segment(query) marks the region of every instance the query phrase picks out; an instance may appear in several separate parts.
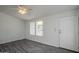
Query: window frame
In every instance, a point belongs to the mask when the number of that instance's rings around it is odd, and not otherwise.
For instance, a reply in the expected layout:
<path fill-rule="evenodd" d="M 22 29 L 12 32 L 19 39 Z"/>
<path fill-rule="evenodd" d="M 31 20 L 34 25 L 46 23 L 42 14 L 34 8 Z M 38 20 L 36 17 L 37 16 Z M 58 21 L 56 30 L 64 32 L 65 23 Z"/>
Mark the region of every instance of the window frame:
<path fill-rule="evenodd" d="M 40 21 L 32 21 L 30 22 L 30 31 L 30 35 L 41 36 L 45 35 L 42 33 L 44 33 L 43 28 L 44 25 L 42 20 L 38 20 Z M 31 32 L 33 30 L 34 33 Z M 31 23 L 34 23 L 34 25 L 32 24 Z M 33 28 L 31 28 L 31 27 L 35 27 Z M 41 30 L 40 31 L 40 29 L 41 29 Z M 41 33 L 41 34 L 40 35 L 40 33 Z"/>

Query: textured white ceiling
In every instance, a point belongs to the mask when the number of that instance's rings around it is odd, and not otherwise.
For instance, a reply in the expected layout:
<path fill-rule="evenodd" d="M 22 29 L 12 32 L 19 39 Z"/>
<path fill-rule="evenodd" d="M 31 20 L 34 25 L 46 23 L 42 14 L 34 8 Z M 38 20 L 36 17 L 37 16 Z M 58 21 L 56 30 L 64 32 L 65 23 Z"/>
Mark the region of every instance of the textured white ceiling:
<path fill-rule="evenodd" d="M 17 9 L 18 7 L 15 5 L 2 5 L 4 6 L 0 6 L 0 12 L 2 12 L 10 15 L 18 18 L 21 19 L 25 20 L 29 20 L 35 18 L 46 16 L 52 15 L 56 13 L 69 10 L 76 9 L 79 7 L 75 5 L 27 5 L 28 9 L 29 8 L 33 10 L 30 10 L 27 14 L 23 15 L 18 14 Z"/>

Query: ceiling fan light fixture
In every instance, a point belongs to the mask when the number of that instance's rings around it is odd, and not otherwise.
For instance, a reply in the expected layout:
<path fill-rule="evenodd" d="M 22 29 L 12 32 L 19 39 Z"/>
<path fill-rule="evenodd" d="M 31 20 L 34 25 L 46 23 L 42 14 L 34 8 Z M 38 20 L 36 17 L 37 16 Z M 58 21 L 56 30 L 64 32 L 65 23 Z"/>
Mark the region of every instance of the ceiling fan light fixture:
<path fill-rule="evenodd" d="M 25 9 L 23 10 L 19 10 L 17 11 L 21 14 L 26 14 L 27 13 Z"/>
<path fill-rule="evenodd" d="M 28 12 L 28 8 L 26 8 L 23 6 L 19 6 L 18 9 L 18 13 L 22 14 L 23 15 L 27 13 Z"/>

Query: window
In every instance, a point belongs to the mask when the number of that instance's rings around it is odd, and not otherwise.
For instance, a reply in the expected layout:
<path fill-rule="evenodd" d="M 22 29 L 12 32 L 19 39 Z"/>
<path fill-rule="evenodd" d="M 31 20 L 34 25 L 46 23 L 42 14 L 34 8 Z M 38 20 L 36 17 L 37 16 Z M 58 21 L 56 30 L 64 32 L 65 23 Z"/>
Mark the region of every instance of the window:
<path fill-rule="evenodd" d="M 36 35 L 41 36 L 43 36 L 43 21 L 37 21 L 36 24 Z"/>
<path fill-rule="evenodd" d="M 35 22 L 30 22 L 30 34 L 33 35 L 39 36 L 43 36 L 43 21 L 37 21 Z"/>
<path fill-rule="evenodd" d="M 35 35 L 35 22 L 30 22 L 30 33 L 31 35 Z"/>

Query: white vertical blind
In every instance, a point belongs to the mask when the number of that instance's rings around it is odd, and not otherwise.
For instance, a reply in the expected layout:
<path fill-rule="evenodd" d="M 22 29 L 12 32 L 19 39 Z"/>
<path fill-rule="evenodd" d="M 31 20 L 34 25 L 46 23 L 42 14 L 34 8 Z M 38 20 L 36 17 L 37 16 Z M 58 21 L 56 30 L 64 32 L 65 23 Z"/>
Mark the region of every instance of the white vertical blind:
<path fill-rule="evenodd" d="M 35 35 L 35 22 L 30 22 L 30 33 L 31 35 Z"/>
<path fill-rule="evenodd" d="M 39 36 L 43 36 L 43 21 L 37 21 L 36 24 L 36 35 Z"/>
<path fill-rule="evenodd" d="M 33 35 L 39 36 L 43 36 L 43 21 L 37 21 L 35 22 L 30 22 L 30 34 Z"/>

